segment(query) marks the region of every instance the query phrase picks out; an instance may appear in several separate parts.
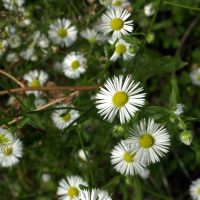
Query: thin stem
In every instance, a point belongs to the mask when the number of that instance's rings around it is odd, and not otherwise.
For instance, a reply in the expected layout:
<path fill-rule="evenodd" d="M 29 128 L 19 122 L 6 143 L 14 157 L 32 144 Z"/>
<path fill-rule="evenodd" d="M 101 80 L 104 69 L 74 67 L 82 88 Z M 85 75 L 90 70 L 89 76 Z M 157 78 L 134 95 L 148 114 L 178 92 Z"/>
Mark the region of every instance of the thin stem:
<path fill-rule="evenodd" d="M 134 177 L 134 181 L 135 195 L 135 199 L 139 200 L 143 200 L 142 193 L 141 183 L 137 175 L 135 176 Z"/>
<path fill-rule="evenodd" d="M 92 181 L 92 185 L 94 189 L 95 186 L 94 177 L 92 172 L 91 165 L 89 161 L 89 160 L 88 156 L 85 151 L 85 147 L 84 147 L 81 135 L 81 131 L 78 131 L 78 134 L 81 145 L 87 160 L 87 164 L 89 169 Z"/>
<path fill-rule="evenodd" d="M 114 183 L 124 175 L 119 175 L 119 176 L 113 179 L 106 185 L 100 188 L 100 190 L 101 190 L 113 184 Z"/>
<path fill-rule="evenodd" d="M 179 4 L 168 2 L 163 2 L 163 4 L 173 5 L 174 6 L 181 7 L 187 9 L 193 10 L 200 11 L 200 8 L 191 7 Z"/>

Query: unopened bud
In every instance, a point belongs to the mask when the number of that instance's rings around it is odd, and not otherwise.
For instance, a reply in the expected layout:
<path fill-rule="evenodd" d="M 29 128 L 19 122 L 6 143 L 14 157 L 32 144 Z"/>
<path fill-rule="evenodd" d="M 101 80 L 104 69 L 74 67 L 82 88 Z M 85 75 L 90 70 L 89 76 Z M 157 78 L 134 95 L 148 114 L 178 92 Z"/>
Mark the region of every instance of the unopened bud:
<path fill-rule="evenodd" d="M 133 54 L 134 53 L 136 52 L 136 46 L 138 45 L 130 45 L 129 48 L 129 53 Z"/>
<path fill-rule="evenodd" d="M 126 130 L 124 126 L 120 125 L 117 125 L 113 126 L 112 132 L 114 137 L 118 137 L 123 135 L 124 134 Z"/>
<path fill-rule="evenodd" d="M 174 123 L 175 123 L 176 119 L 175 117 L 171 116 L 170 119 L 171 122 Z"/>
<path fill-rule="evenodd" d="M 154 42 L 155 36 L 155 34 L 151 32 L 147 34 L 146 39 L 149 44 Z"/>
<path fill-rule="evenodd" d="M 180 136 L 180 140 L 186 145 L 190 145 L 193 138 L 193 136 L 192 132 L 191 132 L 187 130 L 186 130 L 182 132 Z"/>
<path fill-rule="evenodd" d="M 130 177 L 127 177 L 125 181 L 127 185 L 132 185 L 132 181 Z"/>
<path fill-rule="evenodd" d="M 51 46 L 52 50 L 53 48 L 53 53 L 54 53 L 58 52 L 59 48 L 56 46 Z"/>
<path fill-rule="evenodd" d="M 187 126 L 186 124 L 182 122 L 183 123 L 178 123 L 178 127 L 183 130 L 185 130 Z"/>

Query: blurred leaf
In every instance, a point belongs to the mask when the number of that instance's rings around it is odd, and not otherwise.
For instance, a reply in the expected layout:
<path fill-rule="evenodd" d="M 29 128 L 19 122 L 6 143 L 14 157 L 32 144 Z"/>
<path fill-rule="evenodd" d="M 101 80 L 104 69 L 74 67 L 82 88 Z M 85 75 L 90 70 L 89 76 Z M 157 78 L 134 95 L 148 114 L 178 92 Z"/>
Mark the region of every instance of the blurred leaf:
<path fill-rule="evenodd" d="M 34 105 L 35 95 L 31 93 L 32 94 L 29 94 L 27 102 L 27 107 L 29 110 L 31 106 Z"/>
<path fill-rule="evenodd" d="M 140 39 L 136 38 L 137 37 L 123 35 L 122 38 L 124 40 L 128 43 L 133 44 L 141 44 L 142 42 Z"/>
<path fill-rule="evenodd" d="M 83 130 L 82 129 L 82 134 L 84 138 L 87 142 L 89 141 L 89 137 L 87 133 Z"/>
<path fill-rule="evenodd" d="M 155 120 L 156 123 L 164 123 L 169 121 L 170 114 L 165 114 L 165 115 L 160 117 Z"/>
<path fill-rule="evenodd" d="M 29 119 L 28 124 L 37 129 L 39 128 L 37 124 L 32 118 L 32 117 L 29 116 L 25 114 L 23 116 L 26 118 L 30 118 L 30 121 Z"/>
<path fill-rule="evenodd" d="M 89 151 L 95 148 L 96 144 L 97 143 L 95 143 L 87 147 L 85 147 L 86 152 L 87 151 Z"/>
<path fill-rule="evenodd" d="M 89 190 L 90 188 L 84 185 L 80 184 L 79 183 L 79 188 L 82 190 Z"/>
<path fill-rule="evenodd" d="M 182 61 L 181 60 L 179 56 L 173 57 L 169 56 L 165 56 L 157 59 L 155 59 L 151 62 L 147 64 L 146 65 L 139 68 L 138 73 L 136 76 L 136 79 L 141 81 L 145 81 L 151 77 L 158 74 L 167 73 L 178 70 L 187 65 L 187 63 Z"/>
<path fill-rule="evenodd" d="M 30 121 L 30 118 L 24 118 L 26 119 L 23 118 L 17 126 L 18 129 L 22 128 L 24 125 Z"/>
<path fill-rule="evenodd" d="M 62 113 L 59 117 L 63 117 L 67 115 L 68 115 L 71 110 L 72 109 L 68 109 L 66 112 Z"/>
<path fill-rule="evenodd" d="M 190 121 L 196 120 L 198 119 L 193 117 L 187 116 L 183 116 L 182 118 L 185 120 Z"/>
<path fill-rule="evenodd" d="M 87 120 L 83 122 L 82 121 L 82 125 L 86 125 L 90 123 L 91 121 L 91 119 L 90 119 L 88 120 Z"/>
<path fill-rule="evenodd" d="M 176 107 L 177 103 L 177 98 L 176 93 L 173 87 L 172 86 L 172 91 L 170 99 L 170 110 L 171 110 Z"/>
<path fill-rule="evenodd" d="M 144 109 L 151 113 L 157 113 L 161 111 L 163 111 L 167 112 L 167 108 L 166 108 L 159 106 L 147 106 L 149 107 L 145 107 Z"/>
<path fill-rule="evenodd" d="M 113 54 L 115 50 L 115 46 L 113 45 L 111 45 L 107 42 L 105 46 L 106 46 L 106 50 L 107 56 L 110 60 L 110 58 Z"/>

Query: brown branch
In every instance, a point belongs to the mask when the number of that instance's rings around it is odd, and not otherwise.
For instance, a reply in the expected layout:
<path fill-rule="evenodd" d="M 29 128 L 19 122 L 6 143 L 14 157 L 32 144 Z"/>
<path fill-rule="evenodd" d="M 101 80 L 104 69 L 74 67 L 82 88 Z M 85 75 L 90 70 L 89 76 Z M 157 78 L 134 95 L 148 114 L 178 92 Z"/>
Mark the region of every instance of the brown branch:
<path fill-rule="evenodd" d="M 16 93 L 14 92 L 25 91 L 31 91 L 36 90 L 43 91 L 47 90 L 45 91 L 58 90 L 72 90 L 81 91 L 94 90 L 98 88 L 98 86 L 96 85 L 92 86 L 71 86 L 55 87 L 26 87 L 20 88 L 10 89 L 10 91 Z M 1 90 L 0 95 L 4 95 L 10 93 L 7 91 L 2 91 Z M 104 87 L 104 85 L 101 85 L 101 87 Z"/>
<path fill-rule="evenodd" d="M 24 87 L 24 84 L 17 80 L 16 78 L 2 70 L 0 70 L 0 74 L 1 73 L 7 76 L 16 82 L 16 83 L 22 87 Z"/>
<path fill-rule="evenodd" d="M 79 92 L 77 91 L 76 91 L 72 93 L 67 96 L 63 97 L 59 99 L 49 103 L 49 104 L 44 105 L 44 106 L 34 110 L 35 111 L 41 110 L 54 104 L 60 101 L 62 101 L 68 98 L 73 96 L 77 96 Z M 7 123 L 9 124 L 12 124 L 17 121 L 22 119 L 23 117 L 24 116 L 20 116 L 20 117 L 15 118 L 11 121 Z M 2 125 L 0 128 L 7 128 L 7 126 L 6 125 Z"/>

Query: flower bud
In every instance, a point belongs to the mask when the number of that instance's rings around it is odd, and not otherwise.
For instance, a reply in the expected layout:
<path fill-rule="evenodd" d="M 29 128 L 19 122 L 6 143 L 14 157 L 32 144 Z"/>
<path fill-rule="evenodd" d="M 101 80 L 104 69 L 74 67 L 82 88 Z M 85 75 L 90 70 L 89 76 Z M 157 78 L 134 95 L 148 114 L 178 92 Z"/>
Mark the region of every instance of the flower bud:
<path fill-rule="evenodd" d="M 187 130 L 186 130 L 182 132 L 180 136 L 180 140 L 186 145 L 190 145 L 193 138 L 193 136 L 192 132 L 191 132 Z"/>
<path fill-rule="evenodd" d="M 136 50 L 137 45 L 130 45 L 129 48 L 129 53 L 133 54 L 134 52 L 135 54 Z"/>
<path fill-rule="evenodd" d="M 120 125 L 115 125 L 114 127 L 113 125 L 112 133 L 114 137 L 117 137 L 122 136 L 125 132 L 126 131 L 124 126 Z"/>
<path fill-rule="evenodd" d="M 178 127 L 183 130 L 185 130 L 187 126 L 186 124 L 182 122 L 183 123 L 178 123 Z"/>
<path fill-rule="evenodd" d="M 147 34 L 146 39 L 149 44 L 154 42 L 155 36 L 155 34 L 151 32 Z"/>
<path fill-rule="evenodd" d="M 175 117 L 171 116 L 170 119 L 171 122 L 174 123 L 175 123 L 176 119 Z"/>

